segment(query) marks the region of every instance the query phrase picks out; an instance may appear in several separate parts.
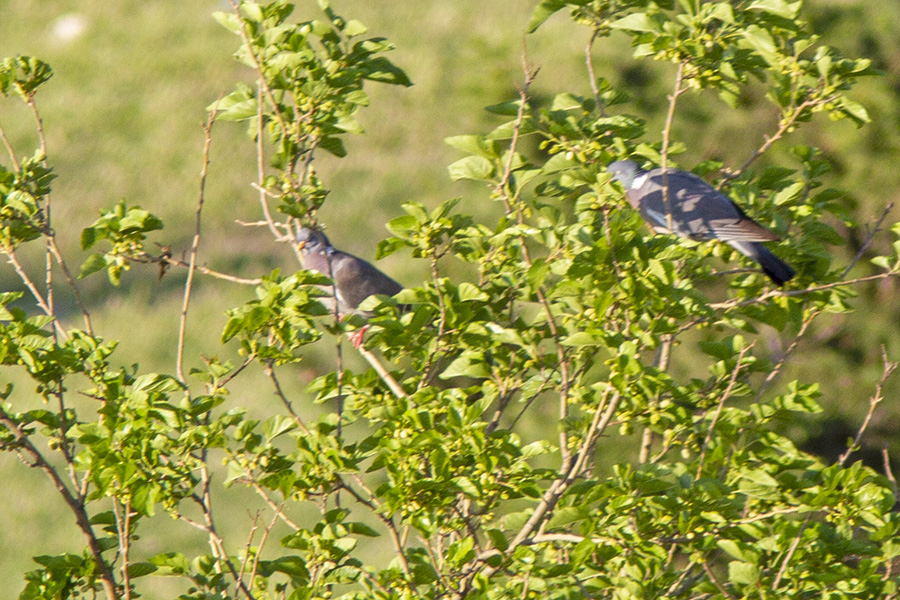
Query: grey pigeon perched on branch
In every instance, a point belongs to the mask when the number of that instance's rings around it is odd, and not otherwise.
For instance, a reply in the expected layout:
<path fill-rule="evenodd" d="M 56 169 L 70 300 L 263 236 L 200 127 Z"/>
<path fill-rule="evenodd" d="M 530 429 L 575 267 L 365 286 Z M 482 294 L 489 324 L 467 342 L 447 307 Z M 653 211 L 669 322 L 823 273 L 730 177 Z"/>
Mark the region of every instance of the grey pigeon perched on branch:
<path fill-rule="evenodd" d="M 638 210 L 645 221 L 658 232 L 670 233 L 696 240 L 718 239 L 726 242 L 741 253 L 759 263 L 766 275 L 779 286 L 794 277 L 795 270 L 773 254 L 760 242 L 780 240 L 779 236 L 755 222 L 734 202 L 694 174 L 676 169 L 667 169 L 665 176 L 661 168 L 644 171 L 635 162 L 624 160 L 611 163 L 607 169 L 625 189 L 629 203 Z M 663 198 L 664 186 L 668 191 L 668 208 Z"/>
<path fill-rule="evenodd" d="M 302 226 L 297 233 L 296 240 L 303 268 L 318 272 L 334 280 L 338 313 L 343 314 L 354 312 L 365 299 L 373 295 L 393 296 L 403 289 L 401 285 L 368 262 L 362 259 L 334 248 L 323 232 Z M 357 349 L 361 344 L 365 327 L 350 337 Z M 330 292 L 331 288 L 327 285 L 326 289 Z"/>

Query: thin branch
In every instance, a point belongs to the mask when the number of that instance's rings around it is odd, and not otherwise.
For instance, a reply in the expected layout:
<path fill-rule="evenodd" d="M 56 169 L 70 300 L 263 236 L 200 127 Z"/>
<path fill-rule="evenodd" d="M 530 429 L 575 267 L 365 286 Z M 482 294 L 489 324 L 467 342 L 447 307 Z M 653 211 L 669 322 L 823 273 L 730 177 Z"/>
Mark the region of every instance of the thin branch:
<path fill-rule="evenodd" d="M 258 510 L 252 519 L 252 524 L 245 545 L 239 571 L 239 577 L 242 581 L 246 571 L 247 563 L 250 558 L 252 551 L 252 542 L 257 530 L 259 529 L 259 523 L 260 511 Z M 253 576 L 249 579 L 253 582 Z M 258 561 L 258 552 L 256 558 Z"/>
<path fill-rule="evenodd" d="M 86 332 L 93 337 L 94 334 L 92 326 L 91 317 L 82 299 L 81 294 L 75 280 L 62 255 L 57 244 L 55 235 L 52 231 L 47 233 L 49 248 L 59 266 L 62 270 L 68 285 L 72 290 L 76 302 L 82 315 Z"/>
<path fill-rule="evenodd" d="M 512 166 L 524 117 L 528 90 L 539 70 L 531 67 L 523 49 L 522 62 L 525 79 L 523 86 L 519 91 L 520 101 L 503 175 L 496 189 L 503 199 L 508 215 L 516 214 L 518 225 L 524 225 L 524 216 L 520 206 L 512 206 L 519 192 L 512 193 L 508 186 L 512 176 Z M 534 292 L 542 308 L 555 344 L 560 372 L 559 420 L 562 424 L 568 416 L 569 388 L 571 381 L 568 371 L 568 361 L 552 308 L 543 288 L 539 286 Z M 559 431 L 559 442 L 561 458 L 561 471 L 569 470 L 571 455 L 568 446 L 568 435 L 564 426 Z M 526 263 L 531 266 L 533 262 L 524 235 L 518 235 L 519 245 Z"/>
<path fill-rule="evenodd" d="M 814 310 L 807 315 L 802 322 L 799 331 L 790 345 L 784 352 L 778 361 L 767 375 L 760 387 L 754 402 L 756 402 L 760 400 L 770 384 L 778 375 L 790 356 L 797 347 L 814 319 L 821 313 L 821 310 Z"/>
<path fill-rule="evenodd" d="M 230 372 L 229 374 L 216 384 L 215 388 L 216 390 L 224 388 L 229 383 L 250 365 L 254 360 L 253 356 L 248 356 L 240 366 Z"/>
<path fill-rule="evenodd" d="M 893 268 L 889 271 L 874 275 L 862 277 L 850 280 L 844 280 L 798 290 L 771 290 L 757 297 L 745 300 L 739 300 L 735 299 L 724 302 L 709 304 L 710 308 L 715 309 L 726 309 L 747 306 L 760 303 L 774 297 L 788 297 L 801 296 L 809 293 L 831 289 L 894 277 L 900 276 L 900 271 Z"/>
<path fill-rule="evenodd" d="M 670 143 L 670 134 L 674 119 L 675 109 L 678 97 L 686 90 L 682 87 L 685 63 L 682 60 L 678 65 L 674 90 L 669 97 L 669 105 L 663 134 L 661 154 L 661 167 L 663 183 L 662 195 L 665 203 L 667 224 L 668 231 L 674 231 L 671 210 L 668 185 L 668 151 Z"/>
<path fill-rule="evenodd" d="M 240 589 L 249 600 L 255 600 L 251 590 L 246 585 L 240 576 L 232 561 L 228 556 L 223 539 L 217 532 L 214 522 L 212 511 L 212 505 L 210 489 L 211 485 L 211 479 L 207 467 L 205 456 L 201 463 L 200 471 L 201 481 L 201 494 L 192 494 L 191 498 L 201 509 L 205 523 L 199 523 L 191 520 L 180 514 L 178 515 L 180 519 L 206 532 L 209 537 L 210 545 L 219 563 L 224 563 L 230 572 L 235 581 L 236 586 Z"/>
<path fill-rule="evenodd" d="M 809 523 L 811 516 L 807 516 L 801 525 L 785 556 L 770 589 L 776 591 L 786 571 L 788 564 L 799 546 L 801 541 L 803 532 Z"/>
<path fill-rule="evenodd" d="M 510 544 L 508 551 L 512 551 L 517 546 L 527 539 L 555 506 L 557 502 L 564 492 L 580 473 L 580 468 L 584 465 L 588 454 L 597 438 L 606 428 L 611 420 L 620 401 L 620 392 L 616 390 L 605 409 L 602 404 L 598 406 L 592 423 L 579 451 L 578 456 L 564 476 L 554 481 L 547 490 L 531 516 Z"/>
<path fill-rule="evenodd" d="M 45 242 L 46 249 L 45 256 L 45 278 L 46 300 L 51 314 L 55 314 L 55 298 L 53 282 L 53 265 L 52 254 L 50 248 L 50 243 L 49 238 Z M 48 225 L 50 216 L 50 207 L 48 202 L 45 212 Z M 54 342 L 58 341 L 56 329 L 54 327 Z"/>
<path fill-rule="evenodd" d="M 124 593 L 126 600 L 131 600 L 132 596 L 130 577 L 128 572 L 130 565 L 130 544 L 131 518 L 133 514 L 131 510 L 131 499 L 129 496 L 123 505 L 124 511 L 124 518 L 119 513 L 119 502 L 114 500 L 114 513 L 116 517 L 116 524 L 118 531 L 120 550 L 122 558 L 122 564 L 121 569 Z"/>
<path fill-rule="evenodd" d="M 438 354 L 441 350 L 447 322 L 447 309 L 440 283 L 440 279 L 437 265 L 438 263 L 437 248 L 430 248 L 431 256 L 430 255 L 431 276 L 440 313 L 437 329 L 432 349 L 427 359 L 417 386 L 417 391 L 430 384 L 434 370 L 437 364 L 436 360 Z"/>
<path fill-rule="evenodd" d="M 882 451 L 884 470 L 886 478 L 890 481 L 895 501 L 900 500 L 900 489 L 898 489 L 898 483 L 896 477 L 894 476 L 890 462 L 890 456 L 887 448 L 883 448 Z"/>
<path fill-rule="evenodd" d="M 663 337 L 655 362 L 655 366 L 663 372 L 667 371 L 673 339 L 673 335 L 668 334 Z M 655 436 L 651 427 L 648 426 L 644 428 L 639 455 L 639 464 L 646 464 L 650 458 L 650 453 Z M 658 405 L 658 395 L 653 402 L 653 409 Z"/>
<path fill-rule="evenodd" d="M 743 359 L 745 355 L 753 346 L 753 343 L 742 348 L 739 353 L 736 364 L 734 368 L 729 382 L 719 401 L 710 423 L 706 436 L 701 447 L 695 479 L 699 479 L 702 474 L 705 459 L 712 437 L 715 426 L 721 414 L 725 403 L 729 398 L 737 380 L 738 375 L 744 366 Z"/>
<path fill-rule="evenodd" d="M 116 584 L 114 575 L 102 555 L 103 551 L 98 539 L 94 534 L 86 508 L 81 497 L 76 497 L 68 488 L 56 470 L 46 459 L 20 427 L 0 405 L 0 424 L 7 428 L 14 438 L 19 449 L 30 457 L 29 465 L 40 469 L 50 478 L 53 484 L 73 513 L 77 524 L 86 540 L 96 567 L 98 575 L 108 600 L 117 600 Z"/>
<path fill-rule="evenodd" d="M 259 81 L 266 96 L 272 106 L 275 115 L 286 136 L 288 132 L 288 128 L 287 124 L 278 108 L 278 104 L 271 89 L 268 84 L 264 75 L 262 65 L 253 49 L 253 45 L 247 32 L 244 21 L 240 14 L 239 6 L 236 0 L 230 0 L 231 5 L 240 23 L 240 35 L 253 62 L 254 69 L 259 77 Z"/>
<path fill-rule="evenodd" d="M 591 53 L 594 41 L 596 40 L 598 34 L 598 30 L 594 29 L 585 49 L 585 62 L 590 80 L 590 85 L 595 101 L 596 106 L 600 113 L 601 117 L 606 117 L 606 115 L 598 87 L 597 86 L 597 78 L 594 71 Z"/>
<path fill-rule="evenodd" d="M 273 235 L 278 239 L 281 235 L 276 225 L 269 209 L 267 198 L 267 193 L 263 186 L 265 177 L 265 173 L 263 135 L 264 125 L 263 112 L 263 103 L 259 100 L 257 115 L 257 158 L 258 184 L 255 185 L 259 192 L 259 201 L 267 224 Z M 257 98 L 261 98 L 264 83 L 262 74 L 260 70 L 257 87 Z"/>
<path fill-rule="evenodd" d="M 245 471 L 246 476 L 251 485 L 257 493 L 272 510 L 279 519 L 295 531 L 300 531 L 301 527 L 283 512 L 284 503 L 279 505 L 268 496 L 264 489 L 252 475 L 249 471 Z"/>
<path fill-rule="evenodd" d="M 850 263 L 842 273 L 841 278 L 842 280 L 857 263 L 870 245 L 874 237 L 879 231 L 884 221 L 894 206 L 894 202 L 889 202 L 880 217 L 877 221 L 859 250 Z"/>
<path fill-rule="evenodd" d="M 371 352 L 360 346 L 357 350 L 370 364 L 382 380 L 389 388 L 394 395 L 399 399 L 405 398 L 407 395 L 404 389 L 390 373 Z"/>
<path fill-rule="evenodd" d="M 831 99 L 815 101 L 809 97 L 795 109 L 788 119 L 782 121 L 780 128 L 772 137 L 764 136 L 764 142 L 761 147 L 754 151 L 750 157 L 746 160 L 736 172 L 727 175 L 720 181 L 720 185 L 738 177 L 756 160 L 769 149 L 772 145 L 783 137 L 793 125 L 803 112 L 807 108 L 821 102 L 830 101 Z"/>
<path fill-rule="evenodd" d="M 19 171 L 21 168 L 16 156 L 14 150 L 7 137 L 4 128 L 0 125 L 0 137 L 11 161 L 15 171 Z"/>
<path fill-rule="evenodd" d="M 410 567 L 404 551 L 404 545 L 396 525 L 391 517 L 382 511 L 370 500 L 362 496 L 352 487 L 344 483 L 341 489 L 344 489 L 359 502 L 369 508 L 375 516 L 384 523 L 388 531 L 397 556 L 400 562 L 402 569 L 413 592 L 415 592 L 416 588 Z"/>
<path fill-rule="evenodd" d="M 729 599 L 736 600 L 737 597 L 727 590 L 724 586 L 716 577 L 709 566 L 707 561 L 704 560 L 701 564 L 704 571 L 710 580 L 723 595 Z"/>
<path fill-rule="evenodd" d="M 872 417 L 877 406 L 883 399 L 883 389 L 886 382 L 897 368 L 899 363 L 889 361 L 886 349 L 882 345 L 883 369 L 883 373 L 880 381 L 876 386 L 875 390 L 870 400 L 869 408 L 862 424 L 856 434 L 852 442 L 843 454 L 839 457 L 838 462 L 839 466 L 844 466 L 850 455 L 854 451 L 859 448 L 860 442 L 870 423 Z"/>
<path fill-rule="evenodd" d="M 211 131 L 217 112 L 214 108 L 210 113 L 204 128 L 204 138 L 203 153 L 198 200 L 195 215 L 195 232 L 191 247 L 187 278 L 185 284 L 182 309 L 180 318 L 176 362 L 176 374 L 179 381 L 184 384 L 186 380 L 184 375 L 183 364 L 187 317 L 192 291 L 192 287 L 201 235 L 202 212 L 205 196 L 205 187 L 210 159 L 209 154 L 211 143 Z"/>
<path fill-rule="evenodd" d="M 276 394 L 279 398 L 300 429 L 307 435 L 311 432 L 310 431 L 301 418 L 298 413 L 295 412 L 291 403 L 286 396 L 275 373 L 271 360 L 264 369 L 264 373 L 268 376 L 274 385 Z"/>
<path fill-rule="evenodd" d="M 19 277 L 31 293 L 40 308 L 46 315 L 54 318 L 53 325 L 55 329 L 64 339 L 68 340 L 69 336 L 65 329 L 60 325 L 56 316 L 47 302 L 27 273 L 17 258 L 15 248 L 7 245 L 2 248 L 2 252 L 8 257 L 8 261 L 13 267 Z"/>
<path fill-rule="evenodd" d="M 224 273 L 214 270 L 202 265 L 194 264 L 193 269 L 199 273 L 223 280 L 244 285 L 259 285 L 263 282 L 261 278 L 243 278 Z M 176 266 L 190 269 L 191 265 L 189 262 L 171 257 L 164 254 L 159 256 L 150 255 L 145 253 L 141 256 L 132 258 L 132 261 L 143 264 L 159 264 L 167 266 Z"/>
<path fill-rule="evenodd" d="M 268 526 L 264 529 L 256 550 L 254 557 L 249 579 L 252 583 L 256 578 L 258 570 L 261 553 L 264 546 L 268 538 L 278 519 L 278 514 L 276 513 L 273 517 Z"/>

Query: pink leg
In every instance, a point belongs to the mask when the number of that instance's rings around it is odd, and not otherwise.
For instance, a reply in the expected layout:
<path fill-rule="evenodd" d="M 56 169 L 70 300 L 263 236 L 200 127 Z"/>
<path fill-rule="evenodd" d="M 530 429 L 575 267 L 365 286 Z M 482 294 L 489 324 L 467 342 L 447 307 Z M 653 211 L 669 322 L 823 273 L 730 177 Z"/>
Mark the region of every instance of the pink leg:
<path fill-rule="evenodd" d="M 369 325 L 365 325 L 354 333 L 348 335 L 348 339 L 350 340 L 354 348 L 358 349 L 362 346 L 364 335 Z"/>

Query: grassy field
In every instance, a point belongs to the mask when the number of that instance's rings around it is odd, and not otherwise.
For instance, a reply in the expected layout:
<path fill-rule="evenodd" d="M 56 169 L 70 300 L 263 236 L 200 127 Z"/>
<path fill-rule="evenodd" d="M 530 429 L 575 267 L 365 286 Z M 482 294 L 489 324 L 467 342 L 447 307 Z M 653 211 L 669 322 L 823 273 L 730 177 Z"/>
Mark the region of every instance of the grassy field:
<path fill-rule="evenodd" d="M 53 194 L 53 220 L 73 267 L 87 257 L 77 246 L 81 229 L 122 198 L 151 210 L 165 221 L 167 227 L 153 239 L 181 254 L 189 248 L 198 193 L 205 107 L 252 74 L 231 58 L 239 40 L 210 18 L 214 10 L 227 10 L 227 3 L 208 0 L 102 1 L 10 0 L 0 3 L 0 55 L 33 54 L 50 63 L 57 73 L 38 99 L 49 145 L 49 158 L 58 175 Z M 489 130 L 498 122 L 481 107 L 513 98 L 521 78 L 522 35 L 535 0 L 421 0 L 399 3 L 335 0 L 335 11 L 358 19 L 399 46 L 391 57 L 416 84 L 408 89 L 371 86 L 372 105 L 360 117 L 367 134 L 346 140 L 349 156 L 343 160 L 323 157 L 317 169 L 332 192 L 320 215 L 335 245 L 372 259 L 386 221 L 403 213 L 400 204 L 412 200 L 431 206 L 450 197 L 465 196 L 463 210 L 484 216 L 494 211 L 484 190 L 448 180 L 445 167 L 459 156 L 441 141 L 447 136 Z M 818 122 L 791 142 L 816 143 L 836 162 L 836 182 L 853 191 L 862 216 L 870 219 L 900 192 L 895 166 L 900 146 L 898 95 L 900 83 L 900 9 L 868 6 L 864 1 L 813 1 L 814 21 L 829 42 L 856 54 L 873 55 L 886 77 L 869 81 L 858 93 L 876 121 L 859 132 L 846 123 Z M 261 218 L 254 190 L 255 151 L 242 126 L 224 122 L 215 126 L 205 210 L 201 262 L 236 275 L 255 278 L 276 268 L 289 272 L 298 268 L 290 248 L 274 244 L 266 231 L 237 224 Z M 866 397 L 881 371 L 874 348 L 883 342 L 895 357 L 900 350 L 897 327 L 896 284 L 864 288 L 860 302 L 872 310 L 823 322 L 792 368 L 809 380 L 821 379 L 834 385 L 824 402 L 837 414 L 859 414 L 845 402 Z M 142 370 L 172 372 L 183 272 L 160 278 L 153 267 L 136 267 L 116 289 L 101 274 L 81 282 L 101 336 L 120 340 L 119 363 L 140 363 Z M 0 598 L 14 597 L 22 588 L 21 573 L 32 567 L 31 555 L 80 551 L 82 544 L 69 513 L 42 475 L 21 465 L 11 453 L 0 455 L 0 479 L 12 492 L 0 496 L 0 548 Z M 711 114 L 715 99 L 703 97 L 685 100 L 685 119 L 677 124 L 674 136 L 689 146 L 682 164 L 713 157 L 734 165 L 761 143 L 763 126 L 772 126 L 772 114 L 759 103 L 740 113 Z M 589 94 L 583 59 L 588 34 L 558 15 L 527 40 L 528 60 L 542 69 L 532 93 L 539 102 L 560 91 Z M 629 88 L 654 133 L 660 129 L 669 71 L 664 65 L 633 66 L 628 47 L 616 38 L 595 50 L 597 73 Z M 188 362 L 199 365 L 200 354 L 234 355 L 219 345 L 226 309 L 252 297 L 252 289 L 202 279 L 198 284 L 189 327 Z M 0 102 L 0 121 L 15 148 L 30 154 L 36 140 L 27 112 L 9 100 Z M 414 286 L 425 277 L 427 266 L 395 254 L 380 265 L 403 283 Z M 204 539 L 161 516 L 151 535 L 163 540 L 183 539 L 202 552 Z M 221 509 L 233 531 L 245 531 L 251 518 L 246 497 Z M 273 398 L 257 394 L 252 382 L 233 390 L 234 402 L 265 412 Z M 320 348 L 290 386 L 294 394 L 331 358 L 328 347 Z M 0 270 L 3 291 L 22 288 L 12 270 Z M 315 2 L 298 2 L 301 19 L 318 15 Z M 179 586 L 161 586 L 150 599 L 173 597 Z M 38 279 L 41 256 L 33 254 L 30 266 Z M 0 372 L 0 385 L 16 378 Z M 883 419 L 900 413 L 894 406 Z M 787 143 L 774 156 L 785 156 Z M 748 132 L 748 122 L 761 124 Z"/>

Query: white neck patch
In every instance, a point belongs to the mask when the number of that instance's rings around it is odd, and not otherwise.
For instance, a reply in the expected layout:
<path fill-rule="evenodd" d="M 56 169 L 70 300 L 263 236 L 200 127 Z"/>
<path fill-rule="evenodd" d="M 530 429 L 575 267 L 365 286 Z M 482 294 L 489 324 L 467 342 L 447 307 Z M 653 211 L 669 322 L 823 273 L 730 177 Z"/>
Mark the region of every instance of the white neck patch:
<path fill-rule="evenodd" d="M 649 176 L 649 172 L 644 172 L 633 179 L 633 180 L 629 189 L 636 190 L 643 186 Z"/>

